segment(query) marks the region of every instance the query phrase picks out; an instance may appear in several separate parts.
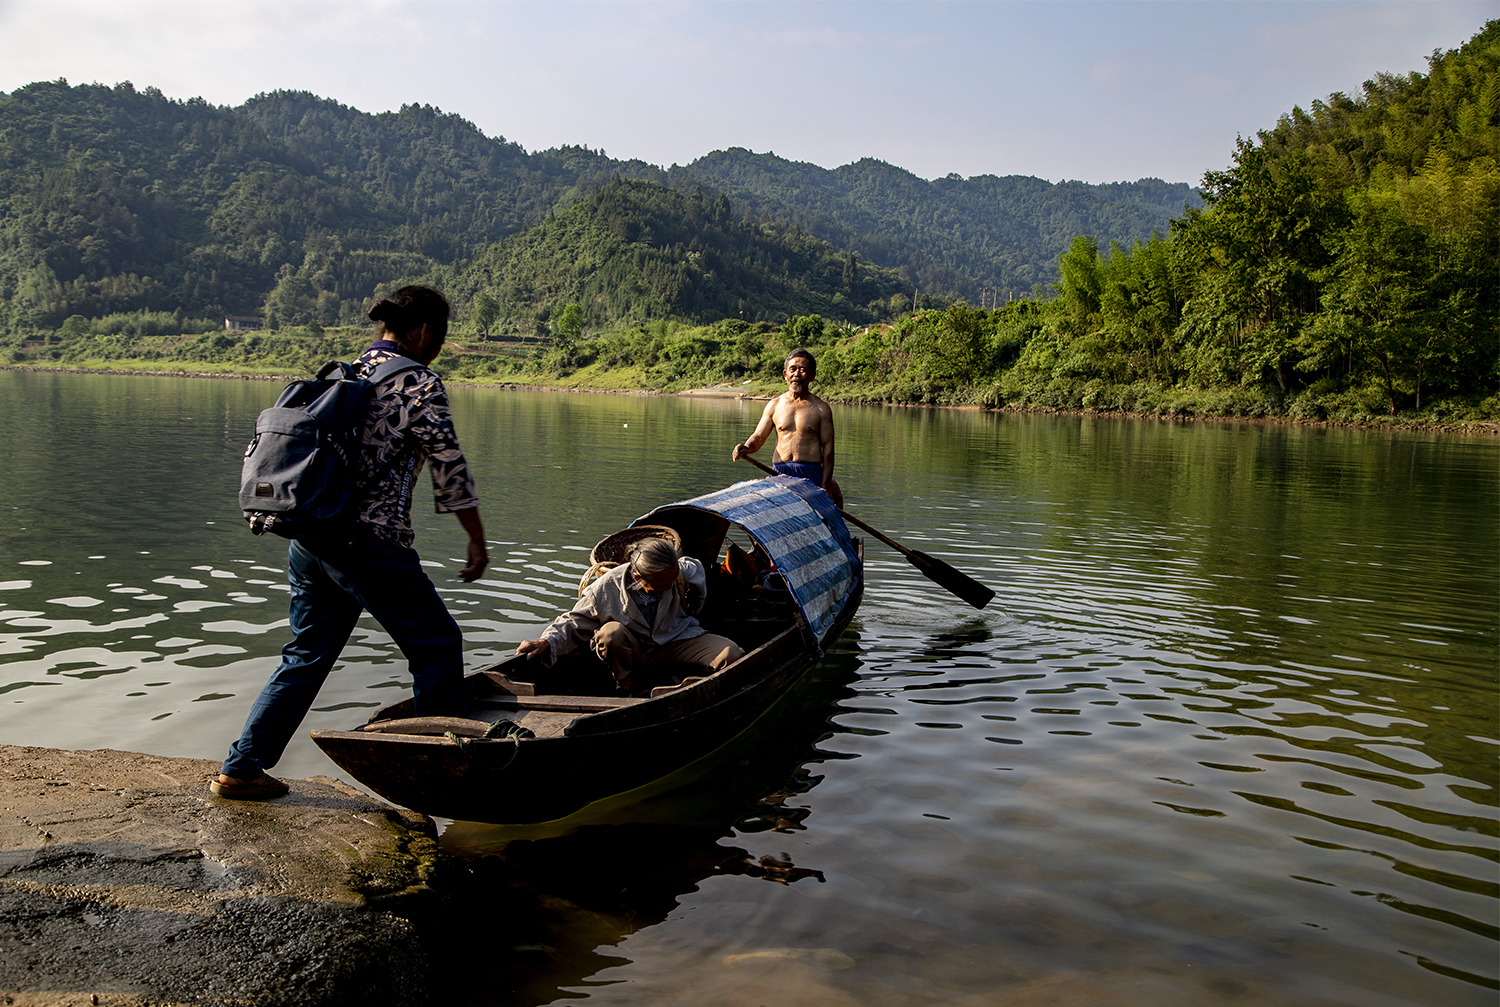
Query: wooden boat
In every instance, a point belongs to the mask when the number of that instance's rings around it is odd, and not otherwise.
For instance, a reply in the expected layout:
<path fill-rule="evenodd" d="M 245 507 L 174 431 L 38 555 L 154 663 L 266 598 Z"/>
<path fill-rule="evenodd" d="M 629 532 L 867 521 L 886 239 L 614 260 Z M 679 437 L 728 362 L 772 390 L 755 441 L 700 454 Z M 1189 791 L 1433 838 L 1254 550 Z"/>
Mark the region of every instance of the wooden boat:
<path fill-rule="evenodd" d="M 717 749 L 745 730 L 819 658 L 846 627 L 861 602 L 863 583 L 860 550 L 827 495 L 806 480 L 778 476 L 740 483 L 721 491 L 659 507 L 630 526 L 640 535 L 667 528 L 680 540 L 682 552 L 701 561 L 709 573 L 708 601 L 698 618 L 707 631 L 727 636 L 747 651 L 742 659 L 714 674 L 663 683 L 644 695 L 617 696 L 605 667 L 585 647 L 545 670 L 536 662 L 517 656 L 467 675 L 465 716 L 415 718 L 411 698 L 377 710 L 365 725 L 349 731 L 313 730 L 312 739 L 346 772 L 391 802 L 432 815 L 459 820 L 511 824 L 553 821 L 605 798 L 643 786 Z M 766 585 L 746 585 L 721 569 L 732 527 L 749 539 L 751 550 L 775 564 Z M 506 720 L 527 729 L 533 737 L 495 737 Z"/>

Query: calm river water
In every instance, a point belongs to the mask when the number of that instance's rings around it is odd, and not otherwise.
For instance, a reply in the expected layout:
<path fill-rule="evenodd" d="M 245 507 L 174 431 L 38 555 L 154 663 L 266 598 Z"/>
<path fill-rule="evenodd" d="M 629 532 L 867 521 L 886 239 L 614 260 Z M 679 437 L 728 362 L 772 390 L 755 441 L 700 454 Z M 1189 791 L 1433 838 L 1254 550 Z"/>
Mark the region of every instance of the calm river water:
<path fill-rule="evenodd" d="M 1497 986 L 1497 572 L 1500 568 L 1500 445 L 1493 440 L 1401 433 L 840 407 L 838 468 L 852 514 L 993 586 L 998 597 L 981 613 L 952 599 L 879 543 L 869 541 L 866 602 L 841 644 L 757 729 L 654 794 L 639 794 L 565 835 L 448 824 L 445 886 L 461 903 L 442 969 L 445 1002 L 523 1006 L 577 998 L 605 1004 L 684 1002 L 736 1005 L 1493 1005 Z M 0 372 L 0 741 L 219 759 L 285 640 L 283 549 L 247 533 L 234 506 L 240 451 L 277 386 L 260 382 Z M 465 630 L 471 667 L 506 653 L 569 603 L 593 542 L 658 505 L 755 475 L 727 453 L 755 424 L 757 402 L 454 390 L 459 432 L 478 476 L 495 564 L 479 584 L 457 582 L 463 538 L 451 517 L 418 514 L 418 546 Z M 305 727 L 351 726 L 407 689 L 404 665 L 378 626 L 365 620 Z M 303 739 L 278 770 L 291 777 L 339 772 Z"/>

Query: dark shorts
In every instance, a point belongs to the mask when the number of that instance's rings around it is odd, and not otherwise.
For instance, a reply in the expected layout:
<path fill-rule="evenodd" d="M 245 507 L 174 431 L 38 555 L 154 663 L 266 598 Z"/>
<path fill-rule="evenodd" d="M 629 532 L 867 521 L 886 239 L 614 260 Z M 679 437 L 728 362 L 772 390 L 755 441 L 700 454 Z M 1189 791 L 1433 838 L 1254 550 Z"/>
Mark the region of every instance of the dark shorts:
<path fill-rule="evenodd" d="M 773 470 L 779 474 L 805 479 L 821 487 L 823 480 L 822 464 L 818 463 L 791 461 L 777 461 L 772 464 Z"/>

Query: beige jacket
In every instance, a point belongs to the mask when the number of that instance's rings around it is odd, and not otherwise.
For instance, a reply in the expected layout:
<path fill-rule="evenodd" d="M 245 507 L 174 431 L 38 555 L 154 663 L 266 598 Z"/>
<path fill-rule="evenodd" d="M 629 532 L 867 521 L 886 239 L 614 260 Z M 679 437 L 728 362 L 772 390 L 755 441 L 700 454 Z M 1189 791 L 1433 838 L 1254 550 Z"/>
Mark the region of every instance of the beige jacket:
<path fill-rule="evenodd" d="M 547 665 L 588 644 L 594 633 L 606 622 L 614 621 L 626 626 L 648 652 L 672 642 L 702 635 L 706 632 L 692 614 L 701 611 L 706 595 L 706 577 L 703 566 L 697 559 L 679 558 L 682 590 L 667 591 L 661 596 L 654 626 L 649 626 L 627 590 L 631 568 L 627 562 L 614 567 L 588 586 L 570 611 L 556 618 L 543 632 L 541 638 L 550 644 L 544 659 Z"/>

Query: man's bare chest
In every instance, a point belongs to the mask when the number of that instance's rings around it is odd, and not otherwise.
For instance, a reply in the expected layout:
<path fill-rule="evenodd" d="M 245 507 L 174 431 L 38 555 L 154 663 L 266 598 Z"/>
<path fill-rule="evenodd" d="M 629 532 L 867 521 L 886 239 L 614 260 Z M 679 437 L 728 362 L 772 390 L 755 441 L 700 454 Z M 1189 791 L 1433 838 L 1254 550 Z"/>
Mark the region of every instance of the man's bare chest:
<path fill-rule="evenodd" d="M 814 403 L 793 400 L 789 403 L 783 400 L 773 413 L 773 420 L 778 430 L 788 434 L 814 430 L 818 427 L 820 415 Z"/>

